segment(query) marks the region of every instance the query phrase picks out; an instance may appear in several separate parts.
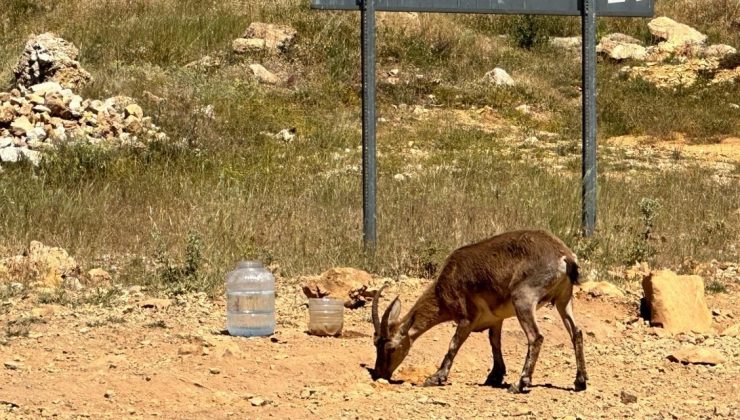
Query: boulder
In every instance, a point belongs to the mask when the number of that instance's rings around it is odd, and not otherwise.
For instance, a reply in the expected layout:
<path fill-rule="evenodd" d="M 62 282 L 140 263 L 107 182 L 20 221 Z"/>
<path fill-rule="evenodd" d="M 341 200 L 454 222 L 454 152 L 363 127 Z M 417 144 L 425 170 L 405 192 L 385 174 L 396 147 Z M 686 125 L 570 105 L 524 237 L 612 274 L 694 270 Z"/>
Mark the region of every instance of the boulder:
<path fill-rule="evenodd" d="M 9 104 L 0 104 L 0 125 L 8 125 L 14 121 L 16 116 L 15 111 L 13 106 Z"/>
<path fill-rule="evenodd" d="M 30 132 L 34 127 L 26 115 L 19 117 L 12 122 L 10 126 L 11 132 L 17 136 L 23 136 Z"/>
<path fill-rule="evenodd" d="M 50 33 L 45 33 L 30 37 L 26 44 L 21 57 L 15 67 L 14 72 L 17 83 L 22 86 L 30 86 L 49 81 L 53 81 L 66 88 L 78 88 L 89 82 L 92 78 L 90 74 L 81 67 L 77 59 L 79 53 L 77 48 L 69 42 Z"/>
<path fill-rule="evenodd" d="M 712 318 L 704 297 L 704 283 L 702 278 L 696 275 L 680 276 L 669 270 L 653 271 L 643 279 L 642 284 L 650 311 L 650 321 L 653 326 L 661 326 L 671 333 L 688 332 L 702 333 L 711 331 Z"/>
<path fill-rule="evenodd" d="M 582 45 L 582 41 L 581 37 L 575 36 L 577 37 L 551 37 L 549 40 L 550 44 L 555 47 L 570 50 L 580 50 Z"/>
<path fill-rule="evenodd" d="M 279 83 L 279 78 L 264 67 L 259 64 L 253 64 L 249 66 L 252 72 L 256 78 L 260 83 L 274 85 Z"/>
<path fill-rule="evenodd" d="M 614 33 L 603 37 L 596 48 L 597 53 L 602 53 L 615 60 L 633 59 L 636 60 L 645 60 L 647 56 L 647 49 L 641 45 L 639 40 L 627 35 L 619 33 Z"/>
<path fill-rule="evenodd" d="M 39 276 L 39 279 L 44 285 L 52 287 L 58 287 L 63 283 L 66 278 L 79 276 L 80 268 L 73 258 L 64 249 L 55 247 L 49 247 L 37 241 L 32 241 L 30 245 L 28 256 L 28 260 L 35 268 Z"/>
<path fill-rule="evenodd" d="M 715 365 L 725 363 L 726 361 L 725 357 L 717 350 L 710 348 L 693 346 L 691 347 L 686 347 L 673 352 L 667 357 L 670 361 L 683 363 L 686 364 L 702 364 Z"/>
<path fill-rule="evenodd" d="M 245 54 L 258 52 L 262 51 L 266 49 L 266 42 L 264 39 L 252 38 L 238 38 L 232 42 L 232 48 L 235 54 Z"/>
<path fill-rule="evenodd" d="M 108 284 L 111 280 L 111 275 L 103 269 L 95 268 L 88 271 L 88 277 L 91 285 L 95 285 Z"/>
<path fill-rule="evenodd" d="M 733 47 L 728 45 L 722 44 L 715 44 L 707 47 L 702 50 L 702 56 L 708 58 L 714 58 L 719 60 L 737 53 L 737 50 Z"/>
<path fill-rule="evenodd" d="M 12 163 L 19 162 L 22 158 L 22 154 L 19 148 L 9 147 L 4 148 L 0 149 L 0 162 L 8 163 Z"/>
<path fill-rule="evenodd" d="M 348 308 L 353 309 L 364 306 L 366 302 L 366 291 L 373 284 L 373 279 L 371 275 L 364 271 L 352 268 L 332 268 L 323 273 L 321 276 L 304 278 L 301 284 L 304 294 L 309 298 L 320 298 L 330 296 L 336 298 L 345 299 L 344 306 Z"/>
<path fill-rule="evenodd" d="M 497 86 L 514 86 L 515 82 L 513 78 L 504 70 L 498 67 L 484 74 L 484 81 L 493 84 Z"/>
<path fill-rule="evenodd" d="M 582 292 L 586 293 L 593 297 L 624 297 L 624 294 L 618 287 L 611 283 L 604 281 L 592 281 L 584 283 L 580 286 Z"/>
<path fill-rule="evenodd" d="M 241 38 L 248 39 L 259 39 L 264 40 L 265 47 L 268 51 L 276 53 L 286 50 L 292 43 L 297 33 L 295 29 L 289 26 L 285 25 L 270 24 L 258 22 L 252 22 L 249 26 Z"/>
<path fill-rule="evenodd" d="M 722 336 L 733 337 L 740 337 L 740 323 L 737 323 L 723 330 L 720 335 Z"/>
<path fill-rule="evenodd" d="M 675 21 L 667 17 L 659 17 L 649 21 L 648 26 L 651 34 L 666 41 L 661 44 L 661 48 L 667 51 L 674 51 L 692 44 L 699 45 L 706 43 L 707 36 L 701 33 L 695 29 L 687 25 Z"/>

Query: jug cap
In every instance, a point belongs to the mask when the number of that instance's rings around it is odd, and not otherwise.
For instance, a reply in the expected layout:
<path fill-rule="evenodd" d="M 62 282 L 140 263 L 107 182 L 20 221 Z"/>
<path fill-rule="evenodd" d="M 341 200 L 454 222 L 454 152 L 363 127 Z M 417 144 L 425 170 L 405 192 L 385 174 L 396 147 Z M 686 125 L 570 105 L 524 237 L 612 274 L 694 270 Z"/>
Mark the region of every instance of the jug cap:
<path fill-rule="evenodd" d="M 263 266 L 261 262 L 260 261 L 252 260 L 243 260 L 238 263 L 236 268 L 238 269 L 257 268 L 262 268 Z"/>

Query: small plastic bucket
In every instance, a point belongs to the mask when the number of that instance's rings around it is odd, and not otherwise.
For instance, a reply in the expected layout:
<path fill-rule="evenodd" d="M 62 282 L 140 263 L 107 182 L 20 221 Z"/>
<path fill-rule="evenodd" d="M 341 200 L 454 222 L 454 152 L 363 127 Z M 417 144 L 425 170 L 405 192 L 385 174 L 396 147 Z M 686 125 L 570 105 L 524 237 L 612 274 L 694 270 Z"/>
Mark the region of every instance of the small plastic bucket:
<path fill-rule="evenodd" d="M 344 300 L 333 298 L 309 298 L 309 315 L 308 332 L 313 335 L 320 336 L 332 336 L 336 337 L 341 335 L 343 326 Z"/>

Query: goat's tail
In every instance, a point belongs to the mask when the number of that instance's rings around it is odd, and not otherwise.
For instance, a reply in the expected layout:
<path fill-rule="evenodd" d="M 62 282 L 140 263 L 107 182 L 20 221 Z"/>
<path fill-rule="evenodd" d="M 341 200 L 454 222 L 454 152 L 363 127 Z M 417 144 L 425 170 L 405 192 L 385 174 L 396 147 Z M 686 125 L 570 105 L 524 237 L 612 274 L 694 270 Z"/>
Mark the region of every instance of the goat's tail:
<path fill-rule="evenodd" d="M 579 267 L 577 263 L 572 256 L 565 257 L 566 269 L 566 273 L 572 283 L 577 285 L 581 284 L 580 279 Z"/>

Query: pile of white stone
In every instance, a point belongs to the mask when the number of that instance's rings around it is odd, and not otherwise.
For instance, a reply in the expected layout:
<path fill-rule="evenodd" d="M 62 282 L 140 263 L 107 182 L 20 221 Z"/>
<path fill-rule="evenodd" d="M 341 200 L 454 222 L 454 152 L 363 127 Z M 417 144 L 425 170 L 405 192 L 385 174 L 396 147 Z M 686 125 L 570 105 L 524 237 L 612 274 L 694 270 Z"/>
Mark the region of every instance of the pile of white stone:
<path fill-rule="evenodd" d="M 627 35 L 618 33 L 605 36 L 597 47 L 597 51 L 615 60 L 631 60 L 645 62 L 646 65 L 628 66 L 621 70 L 631 78 L 640 78 L 663 88 L 671 88 L 681 86 L 690 86 L 696 83 L 701 72 L 714 74 L 710 83 L 720 83 L 733 82 L 740 77 L 740 68 L 720 69 L 720 61 L 726 57 L 738 53 L 734 47 L 722 44 L 707 45 L 707 36 L 687 25 L 675 21 L 667 17 L 660 17 L 648 22 L 649 30 L 654 37 L 662 40 L 658 44 L 645 47 L 636 39 Z"/>
<path fill-rule="evenodd" d="M 53 149 L 61 143 L 80 142 L 110 147 L 127 145 L 141 146 L 155 140 L 163 141 L 168 138 L 152 121 L 151 117 L 145 117 L 142 108 L 130 97 L 118 96 L 103 100 L 84 99 L 74 91 L 92 78 L 76 61 L 77 49 L 69 43 L 49 33 L 30 38 L 16 68 L 16 87 L 8 92 L 0 92 L 0 162 L 7 163 L 16 162 L 26 159 L 38 165 L 44 152 Z"/>

